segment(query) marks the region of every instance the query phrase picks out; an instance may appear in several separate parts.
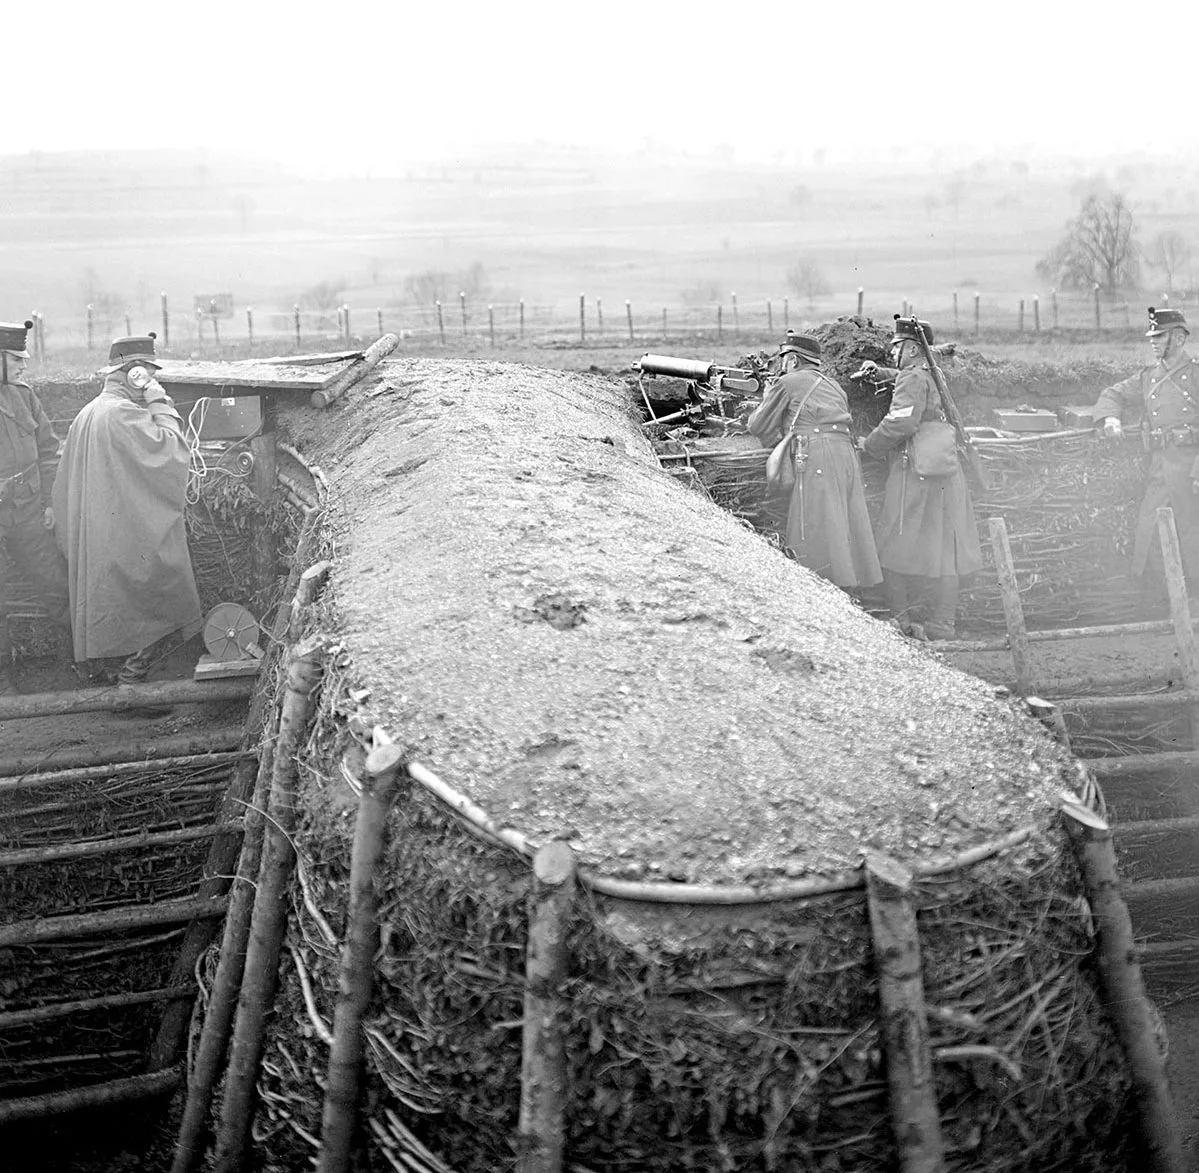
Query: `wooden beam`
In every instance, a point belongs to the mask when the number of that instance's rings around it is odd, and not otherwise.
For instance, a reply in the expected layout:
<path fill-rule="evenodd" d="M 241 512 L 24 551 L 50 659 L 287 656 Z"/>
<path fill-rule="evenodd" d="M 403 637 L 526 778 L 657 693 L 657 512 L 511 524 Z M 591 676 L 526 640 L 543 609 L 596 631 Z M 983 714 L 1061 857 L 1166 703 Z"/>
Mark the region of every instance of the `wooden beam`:
<path fill-rule="evenodd" d="M 1017 693 L 1027 695 L 1035 689 L 1029 649 L 1028 635 L 1005 522 L 1001 516 L 989 518 L 989 528 L 1007 630 L 1007 639 L 1012 657 Z"/>
<path fill-rule="evenodd" d="M 78 1110 L 151 1098 L 171 1092 L 182 1082 L 182 1072 L 177 1069 L 142 1074 L 70 1090 L 0 1101 L 0 1125 L 70 1113 Z"/>
<path fill-rule="evenodd" d="M 48 1004 L 15 1011 L 0 1012 L 0 1031 L 54 1020 L 102 1009 L 106 1010 L 178 999 L 191 999 L 195 994 L 195 985 L 166 987 L 153 990 L 103 996 Z"/>
<path fill-rule="evenodd" d="M 1136 925 L 1138 936 L 1159 939 L 1172 939 L 1193 936 L 1199 923 L 1199 876 L 1135 881 L 1124 886 L 1123 894 Z"/>
<path fill-rule="evenodd" d="M 314 391 L 310 397 L 310 403 L 315 407 L 324 408 L 341 396 L 346 390 L 377 366 L 380 361 L 395 350 L 399 343 L 398 335 L 388 332 L 375 341 L 364 353 L 361 358 L 353 361 L 349 367 L 321 389 Z"/>
<path fill-rule="evenodd" d="M 1112 831 L 1120 859 L 1121 875 L 1125 882 L 1141 879 L 1166 879 L 1193 877 L 1199 868 L 1199 817 L 1147 820 L 1113 824 Z M 1199 935 L 1199 919 L 1194 929 Z"/>
<path fill-rule="evenodd" d="M 35 718 L 101 711 L 122 712 L 134 709 L 205 703 L 223 703 L 248 699 L 253 689 L 253 681 L 244 678 L 201 683 L 187 680 L 112 686 L 79 690 L 0 697 L 0 721 L 25 718 Z"/>
<path fill-rule="evenodd" d="M 111 933 L 152 926 L 184 923 L 198 917 L 218 918 L 224 914 L 227 902 L 223 899 L 210 900 L 182 899 L 141 906 L 126 906 L 93 913 L 71 914 L 13 922 L 0 926 L 0 948 Z"/>
<path fill-rule="evenodd" d="M 59 788 L 66 784 L 81 782 L 91 783 L 146 774 L 161 774 L 173 770 L 186 770 L 198 773 L 227 768 L 242 758 L 242 752 L 216 752 L 189 755 L 173 758 L 149 759 L 48 771 L 14 778 L 0 777 L 0 795 L 19 791 L 25 793 L 50 788 Z"/>
<path fill-rule="evenodd" d="M 151 740 L 133 740 L 114 745 L 79 745 L 67 744 L 34 753 L 0 756 L 0 779 L 9 780 L 55 770 L 128 763 L 149 763 L 192 756 L 235 751 L 240 744 L 243 729 L 238 726 L 214 729 L 202 735 L 184 735 Z"/>
<path fill-rule="evenodd" d="M 237 821 L 153 833 L 139 832 L 104 839 L 79 841 L 57 844 L 44 844 L 29 848 L 0 851 L 0 867 L 12 867 L 93 858 L 134 850 L 142 850 L 199 841 L 230 833 L 240 833 L 243 824 Z"/>
<path fill-rule="evenodd" d="M 1115 708 L 1143 711 L 1155 709 L 1192 706 L 1199 701 L 1199 693 L 1181 689 L 1162 693 L 1052 698 L 1059 707 L 1074 712 L 1092 712 Z"/>

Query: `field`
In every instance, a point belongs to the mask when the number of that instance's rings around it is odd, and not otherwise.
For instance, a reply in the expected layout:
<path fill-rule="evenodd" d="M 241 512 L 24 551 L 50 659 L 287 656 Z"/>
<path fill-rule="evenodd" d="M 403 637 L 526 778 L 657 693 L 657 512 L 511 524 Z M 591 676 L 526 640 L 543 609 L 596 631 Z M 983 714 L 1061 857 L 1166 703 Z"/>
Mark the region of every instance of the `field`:
<path fill-rule="evenodd" d="M 32 155 L 0 159 L 0 243 L 6 258 L 8 318 L 36 309 L 45 316 L 48 349 L 80 345 L 86 337 L 86 305 L 93 305 L 96 346 L 113 333 L 154 328 L 160 323 L 160 293 L 168 293 L 175 345 L 196 346 L 195 297 L 231 293 L 236 317 L 221 324 L 225 338 L 246 337 L 245 307 L 254 307 L 256 335 L 290 335 L 292 306 L 302 306 L 305 334 L 336 329 L 335 306 L 351 305 L 356 332 L 367 332 L 380 308 L 387 328 L 434 333 L 434 300 L 444 301 L 446 333 L 462 335 L 458 292 L 467 292 L 469 334 L 486 337 L 488 305 L 494 305 L 499 335 L 517 336 L 517 302 L 526 301 L 526 340 L 577 335 L 579 295 L 587 296 L 587 330 L 598 330 L 597 300 L 605 307 L 605 333 L 625 333 L 624 302 L 632 304 L 638 336 L 659 333 L 662 308 L 668 309 L 668 331 L 715 330 L 719 306 L 725 331 L 767 332 L 767 303 L 777 332 L 787 297 L 789 325 L 854 311 L 862 287 L 865 313 L 886 318 L 907 300 L 936 324 L 952 328 L 955 290 L 962 332 L 971 332 L 976 293 L 984 329 L 1016 330 L 1019 299 L 1026 300 L 1025 329 L 1033 331 L 1033 297 L 1038 295 L 1042 329 L 1052 326 L 1051 294 L 1035 274 L 1035 262 L 1054 243 L 1083 193 L 1099 182 L 1129 193 L 1145 245 L 1166 228 L 1199 241 L 1194 161 L 1131 159 L 1100 166 L 1070 160 L 980 159 L 964 165 L 938 157 L 832 170 L 812 158 L 748 166 L 721 159 L 644 154 L 619 158 L 540 148 L 417 167 L 405 176 L 318 180 L 204 154 Z M 1089 296 L 1059 296 L 1059 327 L 1092 327 L 1095 310 Z M 1126 321 L 1140 322 L 1145 302 L 1159 299 L 1165 275 L 1147 266 L 1145 295 L 1132 298 Z M 1127 311 L 1121 303 L 1103 307 L 1103 327 L 1123 329 Z M 1176 293 L 1193 284 L 1190 271 L 1176 274 Z M 788 274 L 802 260 L 805 271 L 789 283 Z"/>

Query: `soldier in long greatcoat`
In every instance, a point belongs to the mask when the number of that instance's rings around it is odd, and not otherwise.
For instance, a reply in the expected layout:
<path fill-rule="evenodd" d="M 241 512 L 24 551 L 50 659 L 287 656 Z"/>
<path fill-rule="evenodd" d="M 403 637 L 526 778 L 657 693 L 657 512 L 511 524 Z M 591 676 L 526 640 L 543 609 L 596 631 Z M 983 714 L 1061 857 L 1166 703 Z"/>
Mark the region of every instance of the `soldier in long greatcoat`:
<path fill-rule="evenodd" d="M 910 443 L 923 421 L 945 420 L 940 397 L 912 322 L 900 318 L 892 342 L 892 363 L 898 370 L 889 413 L 863 441 L 864 452 L 889 461 L 883 506 L 876 533 L 888 607 L 899 625 L 912 634 L 937 639 L 954 639 L 960 578 L 980 570 L 982 563 L 975 513 L 961 465 L 946 476 L 926 477 L 915 472 L 910 455 Z M 929 345 L 933 335 L 927 323 L 920 323 Z"/>
<path fill-rule="evenodd" d="M 80 411 L 68 432 L 54 494 L 58 542 L 67 556 L 76 659 L 83 662 L 125 656 L 117 679 L 120 684 L 144 681 L 154 660 L 201 629 L 201 608 L 187 544 L 184 509 L 190 456 L 181 418 L 155 375 L 154 335 L 116 339 L 112 344 L 102 392 Z"/>
<path fill-rule="evenodd" d="M 58 441 L 39 399 L 22 375 L 29 356 L 25 340 L 33 322 L 21 324 L 0 323 L 0 538 L 13 565 L 32 580 L 49 617 L 57 629 L 59 650 L 65 653 L 70 642 L 66 567 L 51 534 L 54 523 L 51 495 L 58 464 Z M 12 676 L 11 650 L 6 619 L 7 588 L 0 563 L 0 695 L 12 695 L 17 692 Z"/>
<path fill-rule="evenodd" d="M 1148 335 L 1156 361 L 1127 379 L 1103 389 L 1093 410 L 1096 423 L 1110 439 L 1122 436 L 1122 421 L 1140 415 L 1142 444 L 1149 454 L 1147 483 L 1139 514 L 1132 561 L 1133 573 L 1143 576 L 1149 568 L 1161 568 L 1161 555 L 1156 526 L 1156 510 L 1164 505 L 1173 509 L 1185 571 L 1191 589 L 1199 588 L 1199 363 L 1185 350 L 1189 330 L 1182 310 L 1149 308 Z"/>
<path fill-rule="evenodd" d="M 798 561 L 844 589 L 855 593 L 883 581 L 865 499 L 859 460 L 851 436 L 848 398 L 838 383 L 820 371 L 821 349 L 818 339 L 805 335 L 791 335 L 780 351 L 783 373 L 748 419 L 746 428 L 770 448 L 790 430 L 798 436 L 799 469 L 791 492 L 785 542 Z"/>

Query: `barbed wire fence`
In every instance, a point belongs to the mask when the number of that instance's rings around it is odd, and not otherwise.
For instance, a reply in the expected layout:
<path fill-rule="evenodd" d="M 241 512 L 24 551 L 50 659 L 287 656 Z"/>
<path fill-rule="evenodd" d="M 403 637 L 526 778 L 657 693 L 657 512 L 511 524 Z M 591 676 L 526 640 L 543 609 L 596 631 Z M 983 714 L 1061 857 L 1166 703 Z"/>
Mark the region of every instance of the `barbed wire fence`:
<path fill-rule="evenodd" d="M 919 301 L 873 296 L 860 287 L 850 298 L 806 298 L 789 295 L 744 300 L 733 291 L 728 299 L 698 304 L 667 304 L 579 295 L 577 301 L 488 302 L 462 294 L 450 302 L 368 305 L 344 303 L 324 308 L 195 307 L 191 312 L 175 309 L 164 291 L 155 315 L 88 308 L 82 314 L 48 317 L 34 309 L 29 348 L 35 359 L 82 350 L 105 354 L 111 336 L 156 331 L 159 351 L 168 356 L 216 355 L 230 350 L 252 352 L 263 347 L 297 351 L 330 343 L 353 347 L 366 338 L 392 332 L 413 345 L 475 348 L 557 344 L 606 346 L 675 344 L 698 339 L 719 344 L 771 342 L 786 331 L 853 313 L 885 324 L 894 313 L 918 313 L 941 336 L 963 340 L 1001 335 L 1020 338 L 1122 335 L 1143 326 L 1146 305 L 1184 307 L 1198 299 L 1192 292 L 1111 301 L 1093 294 L 1051 291 L 1017 299 L 964 289 Z"/>

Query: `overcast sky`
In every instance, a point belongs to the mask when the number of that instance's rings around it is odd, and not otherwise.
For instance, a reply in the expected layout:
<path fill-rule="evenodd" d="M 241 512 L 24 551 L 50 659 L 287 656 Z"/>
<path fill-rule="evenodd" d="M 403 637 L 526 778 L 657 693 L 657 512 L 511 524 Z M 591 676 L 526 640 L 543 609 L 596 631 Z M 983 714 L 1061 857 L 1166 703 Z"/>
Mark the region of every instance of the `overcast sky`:
<path fill-rule="evenodd" d="M 130 0 L 116 6 L 44 3 L 6 7 L 5 34 L 18 36 L 5 58 L 0 152 L 199 145 L 337 172 L 381 172 L 482 144 L 541 140 L 616 149 L 639 147 L 649 139 L 695 153 L 730 143 L 742 158 L 767 157 L 780 148 L 827 146 L 831 159 L 872 154 L 889 159 L 894 144 L 1100 155 L 1140 148 L 1155 152 L 1195 147 L 1199 125 L 1185 72 L 1199 21 L 1187 5 L 1142 22 L 1140 8 L 1070 3 L 872 2 L 668 4 L 625 0 L 475 2 L 295 4 L 210 0 L 192 4 Z"/>

